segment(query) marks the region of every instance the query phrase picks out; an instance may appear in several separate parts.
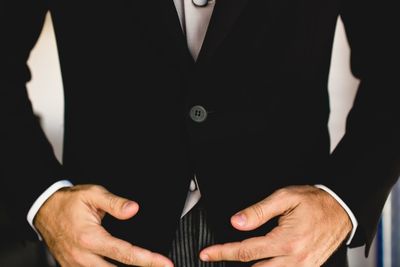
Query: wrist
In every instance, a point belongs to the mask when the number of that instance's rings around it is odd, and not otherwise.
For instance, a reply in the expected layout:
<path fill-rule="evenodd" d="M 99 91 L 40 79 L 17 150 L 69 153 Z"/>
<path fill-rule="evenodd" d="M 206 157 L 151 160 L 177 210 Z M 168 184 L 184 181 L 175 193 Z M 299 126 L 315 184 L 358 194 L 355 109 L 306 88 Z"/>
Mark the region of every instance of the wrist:
<path fill-rule="evenodd" d="M 61 180 L 57 182 L 56 182 L 46 189 L 35 201 L 30 208 L 27 214 L 26 218 L 29 224 L 32 228 L 37 234 L 39 240 L 42 240 L 42 237 L 36 228 L 34 224 L 34 221 L 39 210 L 42 206 L 54 193 L 58 191 L 62 188 L 68 187 L 72 187 L 73 185 L 70 181 L 66 180 Z"/>
<path fill-rule="evenodd" d="M 343 209 L 344 209 L 351 221 L 351 230 L 348 236 L 347 240 L 346 245 L 350 245 L 358 227 L 358 223 L 357 219 L 352 211 L 348 205 L 342 200 L 340 196 L 339 196 L 327 186 L 320 184 L 314 185 L 314 186 L 326 192 L 340 204 Z"/>
<path fill-rule="evenodd" d="M 70 191 L 70 187 L 65 187 L 60 189 L 55 192 L 42 204 L 33 220 L 33 225 L 37 230 L 39 233 L 43 235 L 43 233 L 47 227 L 46 227 L 49 223 L 50 220 L 54 220 L 55 218 L 54 214 L 63 209 L 62 205 L 63 201 L 64 198 L 67 191 Z"/>
<path fill-rule="evenodd" d="M 339 237 L 341 241 L 347 240 L 351 234 L 353 227 L 352 221 L 348 213 L 344 207 L 338 202 L 336 198 L 331 195 L 331 194 L 324 190 L 319 188 L 321 194 L 323 194 L 326 201 L 327 207 L 333 211 L 334 211 L 334 215 L 333 220 L 335 225 L 339 226 Z"/>

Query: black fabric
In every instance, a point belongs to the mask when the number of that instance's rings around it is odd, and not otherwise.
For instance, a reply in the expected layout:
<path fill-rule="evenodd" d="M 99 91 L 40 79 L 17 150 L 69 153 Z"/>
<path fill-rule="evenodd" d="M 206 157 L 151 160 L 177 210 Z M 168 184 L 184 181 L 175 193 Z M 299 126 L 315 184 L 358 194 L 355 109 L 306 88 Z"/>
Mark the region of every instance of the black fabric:
<path fill-rule="evenodd" d="M 47 257 L 44 246 L 41 241 L 30 242 L 26 242 L 10 241 L 6 243 L 2 242 L 5 240 L 0 240 L 0 266 L 9 267 L 52 267 L 48 262 Z"/>
<path fill-rule="evenodd" d="M 173 262 L 175 267 L 225 267 L 225 262 L 204 262 L 199 259 L 199 254 L 202 249 L 206 247 L 217 243 L 215 239 L 215 236 L 208 224 L 207 215 L 201 203 L 199 203 L 187 214 L 181 219 L 175 234 L 168 256 Z"/>
<path fill-rule="evenodd" d="M 196 172 L 211 226 L 220 241 L 238 240 L 269 231 L 273 223 L 257 231 L 243 234 L 232 230 L 229 224 L 230 216 L 248 205 L 265 198 L 275 190 L 288 185 L 325 184 L 341 197 L 355 214 L 359 222 L 359 228 L 351 246 L 370 245 L 384 202 L 399 173 L 399 122 L 397 70 L 391 67 L 398 64 L 398 43 L 394 37 L 399 24 L 393 1 L 353 0 L 299 0 L 291 1 L 223 0 L 217 1 L 203 48 L 196 63 L 191 59 L 172 0 L 134 1 L 122 0 L 106 1 L 60 1 L 0 0 L 0 175 L 1 198 L 14 224 L 10 234 L 16 238 L 37 238 L 26 221 L 26 215 L 33 202 L 49 185 L 60 179 L 69 179 L 75 184 L 101 184 L 116 194 L 138 201 L 142 209 L 134 219 L 122 222 L 106 217 L 105 226 L 111 233 L 130 242 L 166 254 L 177 227 L 191 177 Z M 63 165 L 57 162 L 51 147 L 33 114 L 25 86 L 31 77 L 26 62 L 39 34 L 46 11 L 51 11 L 55 29 L 63 79 L 65 102 L 65 131 Z M 361 81 L 360 89 L 349 117 L 346 135 L 331 156 L 328 130 L 329 102 L 327 86 L 333 38 L 338 15 L 342 15 L 352 52 L 351 61 L 353 72 Z M 193 105 L 202 105 L 208 112 L 208 119 L 202 123 L 193 122 L 188 115 Z"/>

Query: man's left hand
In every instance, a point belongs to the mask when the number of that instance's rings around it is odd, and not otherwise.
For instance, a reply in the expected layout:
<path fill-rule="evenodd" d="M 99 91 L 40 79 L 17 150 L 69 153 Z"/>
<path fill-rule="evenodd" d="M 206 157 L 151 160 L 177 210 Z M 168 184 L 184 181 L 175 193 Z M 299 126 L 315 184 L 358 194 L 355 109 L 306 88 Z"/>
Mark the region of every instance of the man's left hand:
<path fill-rule="evenodd" d="M 264 236 L 256 237 L 237 242 L 215 245 L 204 249 L 200 254 L 200 258 L 204 261 L 238 261 L 243 262 L 258 261 L 253 267 L 274 267 L 278 266 L 287 267 L 314 267 L 323 265 L 327 260 L 343 242 L 349 234 L 352 228 L 352 223 L 346 212 L 334 198 L 326 192 L 313 186 L 291 186 L 279 190 L 260 202 L 249 207 L 238 213 L 231 218 L 231 224 L 239 231 L 250 231 L 256 229 L 273 218 L 279 216 L 278 226 Z"/>

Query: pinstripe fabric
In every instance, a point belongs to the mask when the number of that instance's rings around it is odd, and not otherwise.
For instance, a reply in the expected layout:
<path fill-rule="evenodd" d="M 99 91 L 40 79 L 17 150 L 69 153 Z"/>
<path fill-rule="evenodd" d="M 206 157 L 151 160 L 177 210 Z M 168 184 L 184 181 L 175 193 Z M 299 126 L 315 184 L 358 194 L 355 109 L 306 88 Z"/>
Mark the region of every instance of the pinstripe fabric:
<path fill-rule="evenodd" d="M 174 263 L 176 267 L 225 267 L 225 263 L 218 263 L 202 262 L 199 258 L 199 253 L 202 248 L 215 243 L 215 240 L 213 234 L 208 226 L 206 214 L 200 202 L 193 209 L 180 220 L 171 249 L 169 256 Z"/>

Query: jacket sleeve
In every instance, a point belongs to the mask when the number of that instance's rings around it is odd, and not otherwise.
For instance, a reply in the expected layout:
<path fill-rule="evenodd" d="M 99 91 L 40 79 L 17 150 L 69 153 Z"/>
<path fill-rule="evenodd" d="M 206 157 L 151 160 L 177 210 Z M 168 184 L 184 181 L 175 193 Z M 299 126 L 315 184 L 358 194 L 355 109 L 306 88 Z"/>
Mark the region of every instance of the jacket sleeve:
<path fill-rule="evenodd" d="M 348 116 L 345 135 L 331 155 L 328 180 L 325 184 L 341 197 L 354 213 L 359 224 L 355 237 L 350 246 L 360 246 L 366 244 L 366 256 L 376 231 L 383 207 L 388 196 L 400 173 L 400 98 L 398 81 L 399 45 L 396 40 L 398 34 L 399 16 L 394 14 L 395 6 L 392 0 L 375 1 L 371 0 L 342 0 L 341 7 L 341 17 L 344 23 L 351 50 L 351 66 L 353 74 L 360 80 L 360 86 L 353 107 Z"/>
<path fill-rule="evenodd" d="M 37 40 L 42 28 L 47 9 L 45 0 L 0 0 L 0 185 L 2 193 L 0 197 L 2 204 L 2 213 L 7 215 L 13 230 L 5 235 L 24 239 L 37 238 L 28 223 L 26 217 L 29 209 L 39 195 L 53 183 L 62 177 L 62 168 L 55 156 L 52 148 L 40 126 L 38 120 L 35 116 L 26 89 L 26 84 L 31 78 L 27 63 L 31 51 Z"/>

